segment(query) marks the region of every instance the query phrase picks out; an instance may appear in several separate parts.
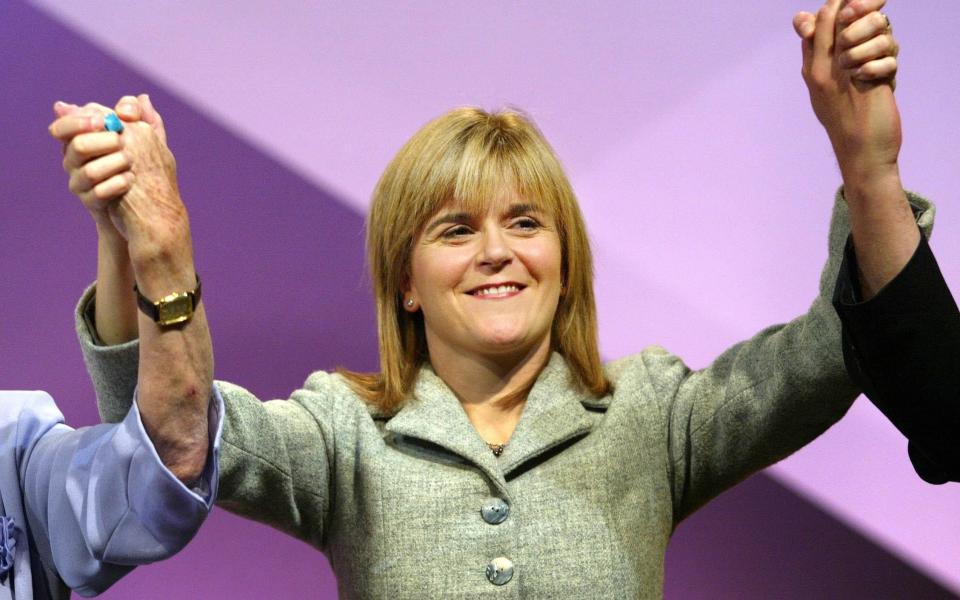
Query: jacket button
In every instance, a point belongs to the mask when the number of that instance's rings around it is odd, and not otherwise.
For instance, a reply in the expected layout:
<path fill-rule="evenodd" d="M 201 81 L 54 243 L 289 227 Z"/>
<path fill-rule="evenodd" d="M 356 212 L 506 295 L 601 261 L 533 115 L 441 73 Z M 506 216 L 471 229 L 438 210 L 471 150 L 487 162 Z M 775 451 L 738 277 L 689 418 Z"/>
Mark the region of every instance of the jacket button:
<path fill-rule="evenodd" d="M 498 498 L 487 502 L 481 507 L 481 514 L 484 521 L 489 524 L 496 525 L 505 521 L 509 515 L 510 507 L 504 500 Z"/>
<path fill-rule="evenodd" d="M 514 571 L 514 566 L 511 560 L 505 557 L 497 557 L 490 562 L 486 568 L 486 575 L 489 581 L 495 585 L 503 585 L 509 582 L 512 578 Z"/>

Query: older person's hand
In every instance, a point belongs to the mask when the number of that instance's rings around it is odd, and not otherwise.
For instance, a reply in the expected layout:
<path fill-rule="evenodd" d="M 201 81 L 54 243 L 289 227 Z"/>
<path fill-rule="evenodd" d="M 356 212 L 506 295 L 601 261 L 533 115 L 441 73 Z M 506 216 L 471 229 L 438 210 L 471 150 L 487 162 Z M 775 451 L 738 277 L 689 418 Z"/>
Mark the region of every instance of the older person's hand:
<path fill-rule="evenodd" d="M 802 39 L 803 64 L 802 73 L 808 88 L 814 111 L 828 133 L 846 183 L 896 173 L 898 156 L 902 139 L 900 118 L 893 93 L 899 49 L 887 19 L 880 11 L 886 0 L 828 0 L 815 16 L 801 11 L 794 18 L 794 27 Z"/>

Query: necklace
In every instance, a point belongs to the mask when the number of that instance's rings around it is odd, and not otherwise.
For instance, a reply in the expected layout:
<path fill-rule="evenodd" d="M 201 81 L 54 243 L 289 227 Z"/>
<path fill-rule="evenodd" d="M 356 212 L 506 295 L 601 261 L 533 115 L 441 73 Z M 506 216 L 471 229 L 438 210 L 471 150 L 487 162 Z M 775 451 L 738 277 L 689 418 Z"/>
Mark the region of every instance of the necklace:
<path fill-rule="evenodd" d="M 495 457 L 499 457 L 502 453 L 507 445 L 506 443 L 502 444 L 495 444 L 487 442 L 489 449 L 491 450 Z"/>

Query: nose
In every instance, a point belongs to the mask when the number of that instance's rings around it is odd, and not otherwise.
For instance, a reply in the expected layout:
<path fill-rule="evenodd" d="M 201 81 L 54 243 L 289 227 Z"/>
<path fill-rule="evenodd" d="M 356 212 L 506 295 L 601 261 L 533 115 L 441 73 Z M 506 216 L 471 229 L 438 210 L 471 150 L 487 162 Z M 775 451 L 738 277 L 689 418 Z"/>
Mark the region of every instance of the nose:
<path fill-rule="evenodd" d="M 510 246 L 509 241 L 499 226 L 493 226 L 487 225 L 482 233 L 482 245 L 478 254 L 478 261 L 481 266 L 486 266 L 499 268 L 509 263 L 513 256 L 513 252 Z"/>

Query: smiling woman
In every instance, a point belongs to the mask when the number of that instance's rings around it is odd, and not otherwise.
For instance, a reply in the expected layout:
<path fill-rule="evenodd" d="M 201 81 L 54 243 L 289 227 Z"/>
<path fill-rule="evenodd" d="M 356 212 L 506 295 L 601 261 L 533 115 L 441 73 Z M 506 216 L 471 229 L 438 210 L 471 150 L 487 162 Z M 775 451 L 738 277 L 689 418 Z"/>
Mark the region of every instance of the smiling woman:
<path fill-rule="evenodd" d="M 368 225 L 368 259 L 372 268 L 380 341 L 381 373 L 370 375 L 344 373 L 368 400 L 386 410 L 400 408 L 427 356 L 436 370 L 439 352 L 451 358 L 470 347 L 469 336 L 482 345 L 480 327 L 506 327 L 505 319 L 523 316 L 524 323 L 512 323 L 522 329 L 487 350 L 492 356 L 510 354 L 513 364 L 543 364 L 553 348 L 565 356 L 580 386 L 599 396 L 609 388 L 599 359 L 591 256 L 583 219 L 568 180 L 551 148 L 532 122 L 516 111 L 491 114 L 474 107 L 454 110 L 426 125 L 404 145 L 385 171 L 374 192 Z M 483 308 L 478 287 L 517 283 L 524 289 L 514 301 Z M 510 395 L 518 390 L 501 385 L 497 393 Z M 472 345 L 474 358 L 482 350 Z"/>
<path fill-rule="evenodd" d="M 375 292 L 381 368 L 378 373 L 316 372 L 289 399 L 263 402 L 236 384 L 214 383 L 225 401 L 220 503 L 232 511 L 277 527 L 328 553 L 345 598 L 453 598 L 520 597 L 647 598 L 662 595 L 664 553 L 676 526 L 701 505 L 750 474 L 794 452 L 841 418 L 858 392 L 843 369 L 839 320 L 829 302 L 850 228 L 867 282 L 881 286 L 903 266 L 919 235 L 910 202 L 929 228 L 926 200 L 903 193 L 898 176 L 899 118 L 892 91 L 896 49 L 877 0 L 845 4 L 830 0 L 816 16 L 801 12 L 794 22 L 803 44 L 803 70 L 815 111 L 833 143 L 845 184 L 837 200 L 820 291 L 805 314 L 734 346 L 698 372 L 657 346 L 602 366 L 598 351 L 592 265 L 586 229 L 570 184 L 555 155 L 530 119 L 515 111 L 454 110 L 428 123 L 402 147 L 377 184 L 368 222 L 368 256 Z M 102 414 L 113 419 L 128 407 L 136 385 L 144 420 L 185 476 L 194 473 L 207 398 L 198 395 L 212 367 L 212 351 L 202 307 L 173 327 L 148 316 L 172 292 L 199 293 L 187 223 L 161 121 L 148 99 L 127 97 L 116 108 L 128 124 L 121 140 L 90 130 L 102 107 L 64 109 L 51 131 L 64 141 L 75 190 L 97 220 L 101 249 L 97 286 L 82 299 L 77 329 L 96 385 Z M 87 136 L 98 136 L 103 152 L 91 156 Z M 122 147 L 122 161 L 102 161 Z"/>

